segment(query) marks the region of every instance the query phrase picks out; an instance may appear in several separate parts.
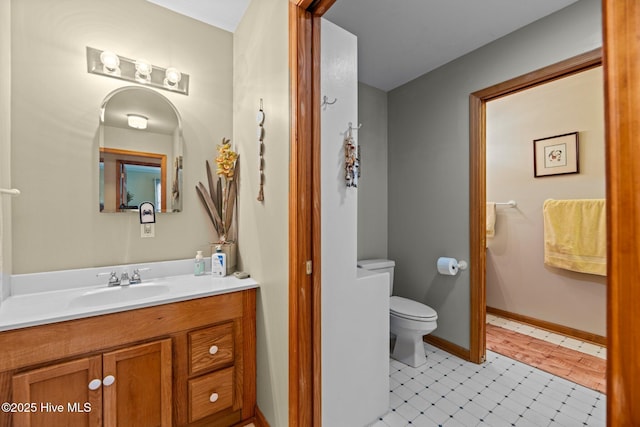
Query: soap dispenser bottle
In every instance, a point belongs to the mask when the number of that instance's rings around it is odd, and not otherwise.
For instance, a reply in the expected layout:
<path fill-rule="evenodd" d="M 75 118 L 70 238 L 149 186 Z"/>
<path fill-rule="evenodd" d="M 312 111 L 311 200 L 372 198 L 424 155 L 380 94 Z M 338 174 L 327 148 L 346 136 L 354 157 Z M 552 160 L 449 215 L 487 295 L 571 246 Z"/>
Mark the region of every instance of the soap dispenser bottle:
<path fill-rule="evenodd" d="M 203 258 L 202 251 L 198 250 L 196 256 L 195 255 L 194 268 L 194 275 L 196 276 L 200 276 L 204 274 L 205 270 L 205 263 Z"/>
<path fill-rule="evenodd" d="M 219 244 L 216 248 L 216 252 L 212 256 L 212 275 L 215 276 L 222 277 L 226 276 L 226 254 L 222 252 L 221 247 Z"/>

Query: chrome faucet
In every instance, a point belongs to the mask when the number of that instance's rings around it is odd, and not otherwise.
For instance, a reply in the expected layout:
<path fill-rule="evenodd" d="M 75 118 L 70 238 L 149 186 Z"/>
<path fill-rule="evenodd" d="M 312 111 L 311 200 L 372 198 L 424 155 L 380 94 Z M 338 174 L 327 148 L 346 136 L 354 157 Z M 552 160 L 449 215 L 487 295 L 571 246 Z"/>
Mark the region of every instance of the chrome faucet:
<path fill-rule="evenodd" d="M 130 277 L 127 271 L 122 272 L 120 278 L 117 277 L 116 271 L 98 273 L 97 276 L 103 276 L 108 275 L 110 276 L 107 285 L 108 287 L 121 286 L 126 286 L 134 284 L 138 284 L 142 282 L 140 271 L 146 271 L 151 269 L 149 268 L 136 268 Z"/>
<path fill-rule="evenodd" d="M 107 285 L 109 287 L 119 286 L 121 283 L 121 279 L 118 278 L 115 271 L 111 271 L 113 272 L 109 272 L 99 273 L 96 275 L 97 277 L 105 275 L 110 275 Z"/>
<path fill-rule="evenodd" d="M 131 282 L 129 276 L 127 272 L 122 272 L 120 279 L 120 286 L 129 286 Z"/>

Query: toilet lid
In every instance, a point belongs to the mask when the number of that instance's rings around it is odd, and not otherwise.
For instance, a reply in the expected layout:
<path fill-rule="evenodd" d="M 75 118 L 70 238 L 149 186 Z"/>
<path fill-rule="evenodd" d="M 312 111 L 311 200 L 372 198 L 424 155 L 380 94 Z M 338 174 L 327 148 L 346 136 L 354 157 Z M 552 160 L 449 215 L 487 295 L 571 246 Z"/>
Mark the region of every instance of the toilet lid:
<path fill-rule="evenodd" d="M 435 310 L 428 306 L 413 300 L 397 296 L 392 296 L 390 299 L 390 312 L 400 317 L 421 320 L 437 320 L 437 314 Z"/>

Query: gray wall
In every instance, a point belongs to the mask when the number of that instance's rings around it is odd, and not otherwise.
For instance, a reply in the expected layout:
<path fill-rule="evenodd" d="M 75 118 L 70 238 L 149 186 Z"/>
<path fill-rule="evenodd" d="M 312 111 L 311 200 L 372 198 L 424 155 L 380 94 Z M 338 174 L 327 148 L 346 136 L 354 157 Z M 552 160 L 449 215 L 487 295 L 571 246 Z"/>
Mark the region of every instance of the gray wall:
<path fill-rule="evenodd" d="M 357 138 L 361 151 L 361 169 L 362 177 L 358 184 L 358 219 L 357 255 L 358 259 L 387 258 L 388 235 L 388 172 L 387 137 L 387 93 L 383 91 L 363 83 L 358 83 L 358 108 L 359 122 L 363 126 L 358 132 Z"/>
<path fill-rule="evenodd" d="M 389 93 L 389 256 L 396 260 L 395 293 L 429 304 L 439 313 L 438 328 L 433 334 L 464 348 L 469 348 L 470 329 L 469 271 L 463 271 L 457 277 L 439 276 L 436 271 L 436 261 L 439 256 L 449 256 L 469 260 L 469 94 L 473 92 L 601 46 L 601 13 L 599 0 L 582 0 L 554 14 L 542 19 L 398 88 Z"/>

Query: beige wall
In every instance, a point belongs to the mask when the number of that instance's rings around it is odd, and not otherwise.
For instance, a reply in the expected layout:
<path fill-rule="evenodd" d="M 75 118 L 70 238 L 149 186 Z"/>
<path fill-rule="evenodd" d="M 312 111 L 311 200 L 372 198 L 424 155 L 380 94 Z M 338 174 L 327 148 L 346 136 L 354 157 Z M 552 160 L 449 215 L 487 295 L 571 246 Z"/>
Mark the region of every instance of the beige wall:
<path fill-rule="evenodd" d="M 209 251 L 209 243 L 215 236 L 194 190 L 197 181 L 206 179 L 204 160 L 214 156 L 215 146 L 221 139 L 232 135 L 232 34 L 180 15 L 142 0 L 82 1 L 13 0 L 11 4 L 12 71 L 11 154 L 13 184 L 24 193 L 12 203 L 13 274 L 192 257 L 198 249 Z M 187 96 L 160 90 L 176 107 L 183 119 L 185 148 L 184 167 L 184 211 L 176 214 L 162 214 L 157 217 L 155 238 L 142 240 L 137 215 L 98 213 L 98 149 L 97 145 L 98 113 L 104 97 L 115 89 L 129 84 L 123 81 L 87 73 L 85 53 L 86 46 L 112 50 L 121 55 L 133 58 L 143 57 L 159 67 L 175 66 L 191 76 L 190 92 Z"/>
<path fill-rule="evenodd" d="M 0 4 L 0 69 L 6 70 L 0 74 L 0 188 L 7 188 L 11 186 L 10 149 L 11 125 L 11 67 L 11 3 L 3 0 Z M 11 272 L 11 248 L 10 207 L 12 202 L 8 196 L 0 196 L 0 303 L 8 292 L 7 280 Z"/>
<path fill-rule="evenodd" d="M 12 64 L 13 80 L 5 73 L 0 74 L 0 121 L 8 123 L 11 112 L 12 144 L 8 144 L 8 126 L 0 126 L 1 178 L 6 175 L 10 147 L 12 151 L 13 183 L 24 192 L 13 208 L 13 274 L 191 257 L 199 249 L 207 251 L 215 236 L 195 192 L 195 183 L 206 180 L 204 161 L 212 158 L 222 137 L 232 137 L 242 157 L 239 209 L 241 266 L 261 284 L 258 302 L 258 404 L 273 427 L 288 424 L 288 185 L 289 131 L 288 4 L 286 0 L 253 1 L 235 35 L 174 13 L 142 0 L 81 1 L 16 0 L 2 3 L 0 14 L 1 64 Z M 128 58 L 142 56 L 158 66 L 176 66 L 190 75 L 190 92 L 188 96 L 161 91 L 179 110 L 184 125 L 184 209 L 182 213 L 158 215 L 155 239 L 141 239 L 137 215 L 98 213 L 98 111 L 106 94 L 128 83 L 86 72 L 85 46 L 112 50 Z M 258 186 L 255 114 L 261 97 L 264 101 L 266 138 L 265 203 L 256 202 Z M 11 111 L 7 95 L 10 81 L 15 100 Z M 12 55 L 3 47 L 12 38 Z M 13 27 L 1 24 L 9 19 L 9 5 Z"/>
<path fill-rule="evenodd" d="M 272 427 L 288 425 L 288 205 L 289 129 L 288 0 L 256 0 L 251 3 L 234 35 L 234 110 L 233 123 L 235 144 L 240 153 L 239 250 L 241 268 L 249 272 L 261 285 L 258 296 L 257 323 L 257 403 Z M 265 116 L 265 171 L 264 202 L 256 201 L 259 187 L 257 129 L 256 117 L 262 97 Z"/>
<path fill-rule="evenodd" d="M 517 200 L 517 209 L 497 207 L 496 237 L 489 240 L 487 255 L 487 305 L 497 308 L 601 335 L 606 335 L 606 279 L 600 276 L 577 273 L 543 265 L 543 230 L 542 205 L 545 199 L 605 198 L 604 127 L 604 114 L 602 69 L 600 67 L 487 103 L 487 200 L 492 201 Z M 580 174 L 576 174 L 538 178 L 533 178 L 533 139 L 579 131 Z"/>

